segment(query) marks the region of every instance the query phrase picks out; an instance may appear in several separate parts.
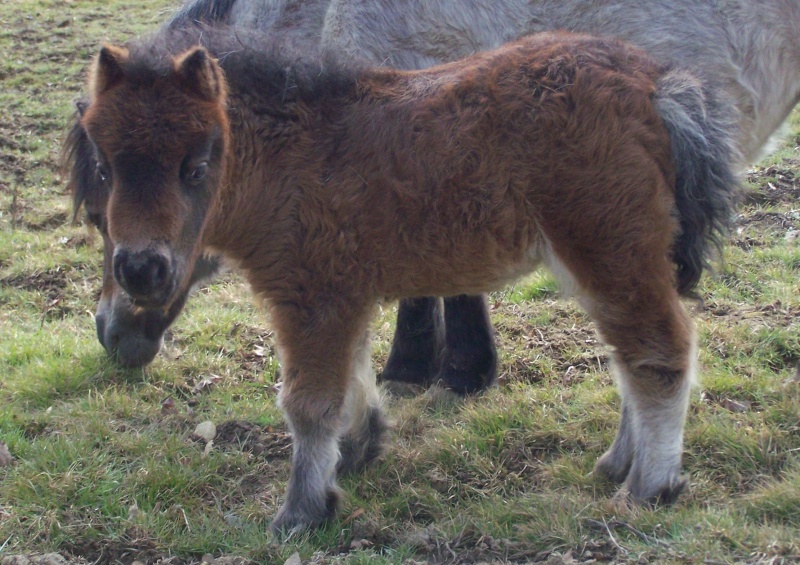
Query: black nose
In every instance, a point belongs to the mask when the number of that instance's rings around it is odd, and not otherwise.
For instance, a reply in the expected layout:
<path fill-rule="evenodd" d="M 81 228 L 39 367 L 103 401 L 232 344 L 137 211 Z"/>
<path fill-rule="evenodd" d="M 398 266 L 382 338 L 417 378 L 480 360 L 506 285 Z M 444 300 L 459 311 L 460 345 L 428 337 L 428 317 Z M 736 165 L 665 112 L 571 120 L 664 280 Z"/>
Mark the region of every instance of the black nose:
<path fill-rule="evenodd" d="M 114 277 L 118 282 L 132 298 L 149 301 L 163 298 L 169 287 L 170 275 L 169 258 L 161 252 L 154 250 L 147 250 L 139 252 L 130 252 L 124 249 L 117 249 L 114 255 L 113 262 Z"/>

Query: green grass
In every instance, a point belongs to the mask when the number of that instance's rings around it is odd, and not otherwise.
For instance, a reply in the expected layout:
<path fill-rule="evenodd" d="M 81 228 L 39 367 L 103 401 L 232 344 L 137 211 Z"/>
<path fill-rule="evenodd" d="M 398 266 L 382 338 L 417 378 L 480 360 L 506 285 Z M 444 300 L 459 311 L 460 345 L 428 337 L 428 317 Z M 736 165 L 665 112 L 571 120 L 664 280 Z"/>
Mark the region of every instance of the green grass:
<path fill-rule="evenodd" d="M 274 398 L 278 371 L 273 334 L 238 276 L 231 275 L 196 294 L 169 334 L 163 352 L 145 369 L 123 370 L 107 359 L 96 338 L 92 316 L 100 287 L 101 238 L 69 220 L 72 213 L 56 164 L 61 142 L 82 87 L 86 67 L 102 41 L 119 41 L 154 28 L 172 3 L 167 0 L 131 2 L 0 0 L 0 79 L 0 404 L 0 435 L 16 462 L 0 470 L 0 556 L 58 552 L 70 558 L 111 563 L 174 557 L 172 563 L 196 563 L 204 553 L 243 557 L 256 563 L 281 563 L 295 552 L 314 563 L 525 562 L 570 555 L 577 561 L 685 563 L 789 563 L 800 559 L 800 383 L 788 382 L 800 357 L 800 242 L 786 235 L 800 228 L 799 202 L 774 192 L 783 170 L 800 176 L 800 155 L 795 144 L 787 144 L 750 177 L 747 198 L 716 275 L 704 277 L 700 291 L 704 304 L 690 304 L 700 335 L 701 386 L 694 393 L 686 430 L 684 467 L 692 486 L 674 507 L 654 510 L 620 508 L 611 503 L 614 487 L 592 476 L 592 465 L 614 438 L 620 404 L 607 366 L 608 356 L 577 304 L 559 298 L 554 278 L 541 272 L 489 298 L 501 357 L 501 385 L 479 397 L 456 401 L 430 396 L 386 399 L 395 426 L 387 455 L 364 473 L 341 481 L 346 497 L 340 518 L 317 531 L 279 542 L 267 530 L 282 498 L 289 470 L 287 432 Z M 263 435 L 259 453 L 233 442 L 205 451 L 191 432 L 205 420 L 256 424 Z M 396 306 L 386 304 L 375 322 L 374 364 L 380 370 L 389 352 Z M 798 115 L 793 116 L 792 140 L 800 133 Z"/>

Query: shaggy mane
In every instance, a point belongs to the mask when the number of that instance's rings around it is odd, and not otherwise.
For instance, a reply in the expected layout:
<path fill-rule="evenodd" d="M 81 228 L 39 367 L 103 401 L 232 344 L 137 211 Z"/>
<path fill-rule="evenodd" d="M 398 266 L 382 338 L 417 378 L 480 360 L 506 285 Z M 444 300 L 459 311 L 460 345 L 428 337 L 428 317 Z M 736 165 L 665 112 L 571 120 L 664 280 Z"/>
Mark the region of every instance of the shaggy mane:
<path fill-rule="evenodd" d="M 130 52 L 130 59 L 125 65 L 125 72 L 134 82 L 149 82 L 172 71 L 172 58 L 197 45 L 203 46 L 217 59 L 233 89 L 254 96 L 270 98 L 280 96 L 282 101 L 297 99 L 311 101 L 324 97 L 339 97 L 354 91 L 361 68 L 350 65 L 345 65 L 330 53 L 310 52 L 299 53 L 286 46 L 279 36 L 265 37 L 257 31 L 238 29 L 223 25 L 197 24 L 184 29 L 165 29 L 155 34 L 126 44 Z"/>

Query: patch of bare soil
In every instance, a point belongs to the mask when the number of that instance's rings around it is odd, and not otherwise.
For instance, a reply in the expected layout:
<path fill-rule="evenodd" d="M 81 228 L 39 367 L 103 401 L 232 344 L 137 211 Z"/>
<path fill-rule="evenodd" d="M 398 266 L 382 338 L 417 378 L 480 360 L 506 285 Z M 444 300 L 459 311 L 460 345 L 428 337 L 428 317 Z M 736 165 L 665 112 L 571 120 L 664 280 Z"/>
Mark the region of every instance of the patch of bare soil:
<path fill-rule="evenodd" d="M 241 420 L 236 420 L 223 423 L 217 426 L 217 433 L 214 439 L 215 445 L 219 447 L 250 452 L 268 460 L 277 459 L 289 459 L 291 455 L 291 437 L 288 432 L 274 429 L 270 427 L 263 427 L 257 424 Z"/>
<path fill-rule="evenodd" d="M 79 539 L 65 544 L 66 553 L 76 558 L 84 559 L 91 563 L 111 565 L 123 564 L 129 564 L 137 560 L 146 563 L 154 563 L 163 558 L 168 557 L 165 553 L 157 548 L 153 541 L 141 535 L 132 529 L 116 539 L 88 540 Z M 181 560 L 181 564 L 186 562 Z"/>
<path fill-rule="evenodd" d="M 734 230 L 730 241 L 731 245 L 747 250 L 765 245 L 764 236 L 770 233 L 777 234 L 787 237 L 789 233 L 796 233 L 800 228 L 800 214 L 794 211 L 785 213 L 771 212 L 766 212 L 762 210 L 742 210 L 734 222 Z"/>
<path fill-rule="evenodd" d="M 63 561 L 44 562 L 40 565 L 83 565 L 89 563 L 93 565 L 248 565 L 254 563 L 246 558 L 236 556 L 226 556 L 214 557 L 209 555 L 182 557 L 174 556 L 156 547 L 152 540 L 139 535 L 135 530 L 131 530 L 116 540 L 81 540 L 66 544 L 65 551 L 67 558 L 60 556 Z M 13 562 L 9 565 L 29 565 L 23 562 Z M 39 562 L 30 562 L 30 565 L 39 565 Z M 6 565 L 5 560 L 0 565 Z"/>
<path fill-rule="evenodd" d="M 748 320 L 752 322 L 760 323 L 765 326 L 778 325 L 787 325 L 797 320 L 800 315 L 800 308 L 793 306 L 784 306 L 779 300 L 771 304 L 749 307 L 751 306 L 739 305 L 734 309 L 728 305 L 715 302 L 705 302 L 703 306 L 703 312 L 711 316 L 731 318 L 736 321 L 743 321 Z"/>
<path fill-rule="evenodd" d="M 49 300 L 54 300 L 61 297 L 62 291 L 67 287 L 68 279 L 66 272 L 59 269 L 53 269 L 48 271 L 28 273 L 24 273 L 10 277 L 0 279 L 0 286 L 6 286 L 20 290 L 38 292 L 46 295 Z"/>
<path fill-rule="evenodd" d="M 501 321 L 496 326 L 503 342 L 512 344 L 509 349 L 513 352 L 501 368 L 500 383 L 519 382 L 535 383 L 559 377 L 565 386 L 581 380 L 590 371 L 605 370 L 608 360 L 606 350 L 597 337 L 592 324 L 587 318 L 552 301 L 554 322 L 542 325 L 528 323 L 523 316 L 514 315 L 507 321 Z M 542 370 L 536 362 L 537 357 L 546 359 L 556 368 L 556 376 Z M 525 355 L 517 354 L 521 351 L 526 351 Z"/>
<path fill-rule="evenodd" d="M 2 178 L 7 179 L 14 179 L 18 183 L 24 179 L 26 171 L 21 159 L 17 156 L 5 151 L 5 147 L 16 149 L 19 145 L 12 139 L 2 134 L 2 130 L 0 130 L 0 149 L 4 149 L 0 156 L 0 170 Z M 0 181 L 0 188 L 2 191 L 10 194 L 12 190 L 11 186 L 8 181 Z"/>
<path fill-rule="evenodd" d="M 363 514 L 353 522 L 350 535 L 342 538 L 342 545 L 337 549 L 340 556 L 356 549 L 375 546 L 404 544 L 414 548 L 417 557 L 404 561 L 404 565 L 464 565 L 471 564 L 496 565 L 541 563 L 553 565 L 573 565 L 604 562 L 616 562 L 620 555 L 620 548 L 609 539 L 593 535 L 582 542 L 580 546 L 571 549 L 551 550 L 543 551 L 534 549 L 530 544 L 509 539 L 495 538 L 472 527 L 466 528 L 454 537 L 445 537 L 434 523 L 424 527 L 409 526 L 405 532 L 393 534 L 367 515 Z M 329 554 L 313 557 L 309 564 L 325 563 Z M 524 534 L 524 524 L 517 528 Z"/>
<path fill-rule="evenodd" d="M 32 231 L 45 231 L 50 230 L 65 224 L 68 221 L 69 217 L 65 212 L 57 212 L 46 217 L 35 221 L 29 221 L 23 222 L 26 228 Z"/>
<path fill-rule="evenodd" d="M 772 166 L 765 169 L 754 170 L 749 172 L 746 177 L 747 181 L 758 186 L 758 190 L 747 192 L 744 199 L 745 203 L 760 205 L 769 204 L 776 204 L 786 202 L 796 202 L 800 197 L 800 181 L 793 170 L 787 167 L 800 167 L 800 160 L 785 160 L 786 168 L 779 166 Z"/>

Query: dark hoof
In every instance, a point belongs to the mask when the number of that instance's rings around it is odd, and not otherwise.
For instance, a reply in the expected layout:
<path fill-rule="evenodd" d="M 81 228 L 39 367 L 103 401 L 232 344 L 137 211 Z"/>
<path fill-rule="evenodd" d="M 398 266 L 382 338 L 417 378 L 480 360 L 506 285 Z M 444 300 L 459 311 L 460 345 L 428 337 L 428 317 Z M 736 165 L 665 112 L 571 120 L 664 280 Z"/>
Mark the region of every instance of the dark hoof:
<path fill-rule="evenodd" d="M 339 507 L 340 493 L 336 490 L 329 490 L 322 505 L 309 502 L 294 504 L 295 508 L 290 509 L 284 504 L 270 525 L 271 532 L 278 537 L 287 537 L 308 530 L 317 528 L 335 516 Z"/>
<path fill-rule="evenodd" d="M 341 475 L 359 471 L 380 456 L 384 450 L 385 440 L 389 427 L 384 417 L 380 407 L 371 407 L 369 414 L 362 429 L 355 433 L 347 435 L 340 440 L 340 459 L 337 465 L 337 474 Z"/>
<path fill-rule="evenodd" d="M 492 343 L 490 348 L 478 352 L 474 352 L 446 350 L 443 357 L 441 368 L 434 381 L 438 385 L 462 395 L 474 394 L 486 390 L 496 383 L 497 367 L 497 355 L 495 347 Z"/>
<path fill-rule="evenodd" d="M 664 505 L 671 505 L 675 503 L 680 495 L 688 487 L 688 478 L 684 477 L 678 477 L 672 484 L 662 489 L 655 495 L 647 498 L 644 502 L 649 506 L 654 507 Z"/>
<path fill-rule="evenodd" d="M 623 462 L 610 451 L 604 454 L 596 463 L 594 469 L 594 474 L 599 476 L 615 484 L 622 484 L 626 479 L 631 468 L 631 461 Z"/>

